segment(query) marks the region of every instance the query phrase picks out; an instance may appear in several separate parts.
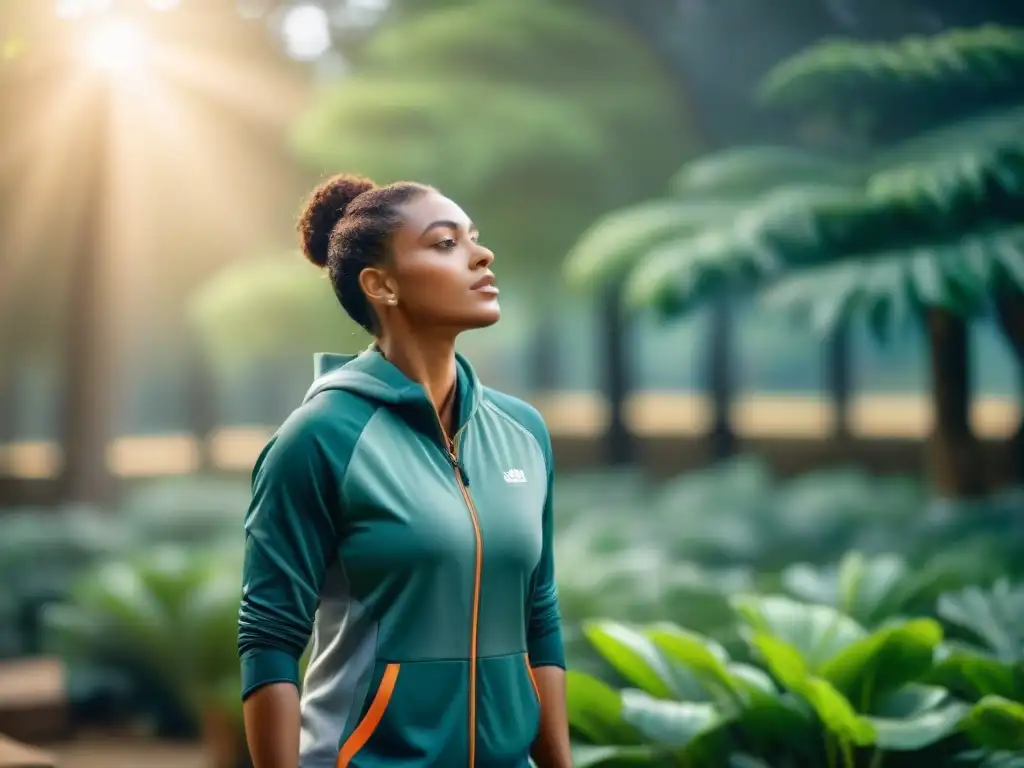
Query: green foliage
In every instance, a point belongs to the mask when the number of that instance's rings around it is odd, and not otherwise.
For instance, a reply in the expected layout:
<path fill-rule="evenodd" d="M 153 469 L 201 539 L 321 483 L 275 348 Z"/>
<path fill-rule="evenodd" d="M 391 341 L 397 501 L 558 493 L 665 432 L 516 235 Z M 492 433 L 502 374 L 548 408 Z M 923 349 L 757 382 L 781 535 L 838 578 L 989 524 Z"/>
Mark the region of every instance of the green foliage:
<path fill-rule="evenodd" d="M 715 199 L 706 188 L 689 186 L 686 179 L 710 177 L 732 192 L 733 208 L 695 225 L 685 203 L 654 202 L 608 215 L 579 243 L 569 262 L 569 274 L 582 283 L 628 275 L 626 298 L 632 308 L 653 308 L 666 319 L 682 316 L 721 290 L 761 290 L 763 305 L 794 316 L 824 335 L 853 316 L 864 317 L 879 337 L 929 307 L 941 307 L 967 317 L 984 311 L 992 293 L 1024 287 L 1024 235 L 1017 212 L 1024 203 L 1024 114 L 1018 104 L 984 110 L 985 99 L 977 99 L 961 121 L 934 124 L 905 140 L 864 157 L 834 157 L 792 149 L 744 148 L 702 160 L 717 171 L 705 175 L 697 164 L 684 168 L 674 189 L 682 201 Z M 1022 31 L 987 27 L 892 43 L 831 42 L 820 45 L 783 63 L 765 79 L 764 93 L 769 102 L 799 108 L 808 117 L 839 108 L 846 113 L 881 108 L 883 96 L 928 92 L 928 85 L 947 89 L 970 83 L 976 90 L 1015 82 L 1024 60 Z"/>
<path fill-rule="evenodd" d="M 1024 287 L 1024 234 L 1014 212 L 1024 201 L 1024 112 L 1016 109 L 992 114 L 913 139 L 880 154 L 860 170 L 833 174 L 822 183 L 784 183 L 738 206 L 731 216 L 675 239 L 652 242 L 662 231 L 654 227 L 631 235 L 644 249 L 630 276 L 627 297 L 634 307 L 653 307 L 669 318 L 686 313 L 720 289 L 762 289 L 763 305 L 795 315 L 823 334 L 851 315 L 864 315 L 880 336 L 927 306 L 941 306 L 966 315 L 981 311 L 989 294 L 1008 286 Z"/>
<path fill-rule="evenodd" d="M 766 77 L 761 87 L 761 96 L 767 102 L 804 111 L 826 109 L 849 110 L 863 105 L 866 99 L 896 92 L 916 96 L 922 92 L 955 90 L 973 92 L 1017 85 L 1024 74 L 1024 30 L 987 25 L 972 29 L 956 29 L 932 36 L 910 36 L 895 43 L 834 40 L 822 42 L 783 62 Z"/>
<path fill-rule="evenodd" d="M 932 658 L 943 634 L 939 625 L 929 618 L 890 622 L 872 633 L 833 608 L 801 603 L 777 596 L 742 596 L 732 600 L 746 649 L 737 660 L 717 641 L 666 622 L 639 628 L 605 621 L 587 623 L 585 634 L 624 686 L 617 706 L 609 686 L 583 673 L 574 673 L 568 680 L 570 723 L 576 740 L 594 749 L 591 765 L 622 765 L 619 749 L 634 758 L 645 744 L 651 752 L 646 765 L 744 765 L 833 766 L 840 754 L 844 765 L 853 766 L 856 752 L 871 749 L 876 755 L 924 750 L 948 742 L 956 734 L 969 707 L 940 687 L 921 682 L 932 667 Z"/>
<path fill-rule="evenodd" d="M 180 547 L 193 551 L 240 552 L 242 516 L 249 503 L 250 493 L 246 482 L 196 477 L 148 482 L 127 492 L 120 506 L 112 510 L 80 508 L 0 510 L 0 658 L 38 651 L 30 648 L 32 640 L 24 635 L 38 629 L 32 614 L 51 601 L 65 602 L 81 579 L 104 564 L 153 548 Z"/>
<path fill-rule="evenodd" d="M 570 656 L 569 703 L 577 766 L 838 766 L 847 754 L 864 766 L 877 748 L 887 766 L 942 765 L 946 755 L 961 755 L 963 766 L 1010 766 L 1024 686 L 1021 590 L 999 581 L 991 589 L 967 588 L 1019 563 L 1020 505 L 995 518 L 973 509 L 973 535 L 963 513 L 932 520 L 916 484 L 836 470 L 778 482 L 756 461 L 742 460 L 654 485 L 629 472 L 562 478 L 556 491 L 559 590 Z M 193 728 L 202 711 L 216 710 L 238 720 L 236 634 L 241 518 L 249 497 L 246 483 L 196 478 L 145 483 L 131 490 L 118 510 L 58 518 L 50 531 L 39 517 L 0 517 L 4 586 L 55 572 L 48 562 L 78 564 L 51 585 L 68 596 L 45 613 L 46 649 L 64 656 L 79 689 L 88 674 L 118 674 L 129 681 L 131 708 L 166 718 L 167 711 L 184 713 Z M 998 558 L 970 543 L 978 536 L 1012 545 Z M 943 557 L 942 548 L 954 549 L 959 558 Z M 62 540 L 61 525 L 74 535 Z"/>
<path fill-rule="evenodd" d="M 815 197 L 824 190 L 845 190 L 855 177 L 850 168 L 830 157 L 818 153 L 791 148 L 766 146 L 730 149 L 691 161 L 678 172 L 671 182 L 672 197 L 640 204 L 612 212 L 599 219 L 583 234 L 567 257 L 566 272 L 570 281 L 576 285 L 593 286 L 630 275 L 629 300 L 633 303 L 673 303 L 674 297 L 650 295 L 675 271 L 674 265 L 693 251 L 695 245 L 717 237 L 716 232 L 733 227 L 738 231 L 748 231 L 751 225 L 735 221 L 752 202 L 763 198 L 780 185 L 792 185 Z"/>
<path fill-rule="evenodd" d="M 588 12 L 566 5 L 528 3 L 478 3 L 421 14 L 380 31 L 367 45 L 357 73 L 320 93 L 296 127 L 293 146 L 311 166 L 361 172 L 383 181 L 410 177 L 434 184 L 465 206 L 497 253 L 515 254 L 512 277 L 550 281 L 550 261 L 559 257 L 590 220 L 611 207 L 635 201 L 665 181 L 665 158 L 682 158 L 693 145 L 676 90 L 646 49 L 622 30 Z"/>
<path fill-rule="evenodd" d="M 240 727 L 241 708 L 237 693 L 241 689 L 236 649 L 230 639 L 237 631 L 237 614 L 240 595 L 240 559 L 206 553 L 191 555 L 178 548 L 158 548 L 125 560 L 110 561 L 74 587 L 70 602 L 50 607 L 46 615 L 50 652 L 57 652 L 73 666 L 88 665 L 123 671 L 148 682 L 148 693 L 158 699 L 168 697 L 188 713 L 197 729 L 206 710 L 224 707 L 223 689 L 230 687 L 236 693 L 228 713 Z"/>
<path fill-rule="evenodd" d="M 223 269 L 203 285 L 192 297 L 188 311 L 206 346 L 208 354 L 216 367 L 229 370 L 256 360 L 295 355 L 308 358 L 316 351 L 354 351 L 366 346 L 368 338 L 364 331 L 349 319 L 340 306 L 327 280 L 295 253 L 282 257 L 236 261 Z"/>
<path fill-rule="evenodd" d="M 884 554 L 867 559 L 861 552 L 852 551 L 845 554 L 838 564 L 818 567 L 805 563 L 797 563 L 786 567 L 781 574 L 781 580 L 788 592 L 809 602 L 831 606 L 866 626 L 874 626 L 884 619 L 900 610 L 913 594 L 916 585 L 912 580 L 910 571 L 904 559 L 896 555 Z"/>
<path fill-rule="evenodd" d="M 291 145 L 299 159 L 312 170 L 361 172 L 383 183 L 410 178 L 434 185 L 465 208 L 499 258 L 497 269 L 503 280 L 528 281 L 538 290 L 554 290 L 557 263 L 580 231 L 597 216 L 614 206 L 636 202 L 664 183 L 668 169 L 691 153 L 695 142 L 675 85 L 646 47 L 624 30 L 574 3 L 532 3 L 456 2 L 399 10 L 360 47 L 354 73 L 320 89 L 292 128 Z M 317 284 L 312 270 L 276 261 L 245 262 L 229 267 L 195 296 L 192 313 L 217 360 L 228 366 L 301 348 L 319 351 L 362 345 L 363 334 L 345 321 L 323 283 Z"/>

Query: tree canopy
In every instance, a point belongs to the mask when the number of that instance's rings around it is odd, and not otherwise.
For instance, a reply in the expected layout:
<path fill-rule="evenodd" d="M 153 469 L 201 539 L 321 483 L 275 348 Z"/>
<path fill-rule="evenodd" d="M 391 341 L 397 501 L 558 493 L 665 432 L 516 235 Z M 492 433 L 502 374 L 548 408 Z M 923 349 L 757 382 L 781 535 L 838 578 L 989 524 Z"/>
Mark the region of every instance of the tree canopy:
<path fill-rule="evenodd" d="M 479 2 L 415 15 L 381 30 L 363 49 L 358 70 L 350 77 L 323 90 L 297 125 L 293 141 L 298 154 L 312 167 L 365 173 L 381 181 L 410 177 L 436 185 L 467 208 L 500 258 L 508 253 L 510 276 L 549 283 L 558 272 L 550 262 L 561 258 L 577 235 L 602 211 L 646 197 L 664 183 L 667 171 L 694 149 L 695 142 L 676 86 L 645 46 L 620 27 L 586 10 L 528 0 L 517 3 Z"/>
<path fill-rule="evenodd" d="M 802 150 L 734 150 L 699 162 L 682 173 L 691 175 L 704 164 L 720 175 L 740 180 L 773 163 L 793 170 L 779 175 L 763 195 L 751 197 L 732 215 L 688 231 L 686 216 L 678 215 L 672 225 L 683 234 L 635 256 L 629 295 L 637 306 L 655 306 L 671 314 L 685 312 L 722 286 L 749 287 L 773 286 L 764 296 L 768 304 L 809 315 L 823 332 L 851 313 L 864 313 L 878 332 L 885 332 L 894 320 L 929 306 L 941 306 L 963 315 L 982 310 L 986 297 L 1004 285 L 1024 286 L 1024 235 L 1018 218 L 1024 194 L 1024 112 L 1015 104 L 977 112 L 957 122 L 942 124 L 890 146 L 853 158 L 832 158 Z M 875 105 L 870 98 L 889 84 L 890 95 L 916 86 L 927 89 L 939 73 L 956 65 L 955 79 L 983 88 L 986 82 L 1001 83 L 1020 55 L 1003 44 L 1020 36 L 1016 31 L 988 28 L 978 31 L 953 31 L 925 44 L 913 39 L 885 48 L 875 43 L 824 43 L 783 64 L 767 77 L 764 93 L 774 102 L 799 105 L 813 91 L 828 105 L 826 94 L 851 89 L 835 103 L 851 110 Z"/>

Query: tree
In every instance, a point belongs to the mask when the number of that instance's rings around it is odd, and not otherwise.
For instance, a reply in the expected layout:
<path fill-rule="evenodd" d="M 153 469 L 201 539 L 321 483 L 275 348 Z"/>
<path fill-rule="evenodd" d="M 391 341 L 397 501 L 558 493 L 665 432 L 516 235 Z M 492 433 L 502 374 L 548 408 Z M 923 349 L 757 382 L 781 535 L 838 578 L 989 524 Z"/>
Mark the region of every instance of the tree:
<path fill-rule="evenodd" d="M 982 28 L 889 44 L 824 43 L 780 66 L 766 79 L 765 96 L 774 103 L 810 105 L 841 123 L 860 114 L 871 157 L 856 187 L 810 196 L 789 196 L 783 189 L 750 206 L 737 220 L 686 244 L 657 273 L 639 269 L 632 275 L 630 297 L 635 305 L 690 306 L 717 285 L 767 286 L 766 304 L 797 312 L 823 330 L 849 317 L 865 317 L 881 338 L 900 320 L 919 317 L 928 336 L 932 365 L 935 430 L 930 441 L 930 470 L 935 490 L 944 495 L 971 496 L 985 491 L 984 464 L 970 429 L 967 319 L 985 310 L 990 298 L 1003 307 L 1017 307 L 1024 280 L 1024 235 L 1018 215 L 1024 193 L 1024 109 L 1006 105 L 1024 62 L 1024 35 L 1018 31 Z M 941 95 L 947 119 L 961 118 L 926 131 L 905 118 L 902 133 L 884 115 L 909 92 L 930 87 Z M 1002 310 L 1004 333 L 1013 342 L 1012 309 Z M 903 133 L 913 134 L 892 146 L 884 146 Z M 979 105 L 1002 105 L 983 112 Z M 956 109 L 966 103 L 967 117 Z"/>
<path fill-rule="evenodd" d="M 735 147 L 686 163 L 671 182 L 669 196 L 616 210 L 601 218 L 584 233 L 567 257 L 566 270 L 570 284 L 593 289 L 609 284 L 625 283 L 627 301 L 638 294 L 643 302 L 657 303 L 662 320 L 676 320 L 689 312 L 687 302 L 677 303 L 672 293 L 650 293 L 664 285 L 666 273 L 672 275 L 681 256 L 703 238 L 715 238 L 720 229 L 748 209 L 751 204 L 783 189 L 787 198 L 802 198 L 849 189 L 859 179 L 850 166 L 828 155 L 790 146 Z M 736 442 L 729 423 L 732 400 L 731 343 L 726 338 L 710 345 L 709 376 L 708 386 L 714 409 L 712 450 L 717 459 L 731 455 Z M 728 312 L 730 307 L 724 293 L 710 288 L 702 296 L 715 294 L 718 307 Z"/>
<path fill-rule="evenodd" d="M 132 156 L 132 183 L 138 183 L 128 226 L 107 227 L 110 202 L 121 183 L 110 178 L 110 159 L 124 147 L 110 135 L 124 126 L 108 120 L 115 84 L 83 70 L 75 54 L 86 25 L 57 19 L 51 4 L 11 0 L 0 7 L 0 83 L 7 120 L 0 121 L 0 138 L 10 151 L 5 153 L 0 194 L 3 204 L 0 313 L 30 327 L 0 337 L 0 392 L 9 390 L 12 371 L 40 358 L 62 363 L 59 429 L 65 461 L 57 492 L 66 500 L 105 501 L 113 489 L 106 466 L 106 447 L 114 429 L 113 410 L 123 366 L 111 355 L 143 336 L 165 356 L 185 357 L 179 325 L 181 297 L 225 255 L 241 249 L 239 240 L 266 238 L 272 216 L 253 213 L 258 206 L 287 210 L 301 185 L 273 122 L 239 108 L 236 93 L 217 88 L 222 78 L 205 71 L 201 82 L 188 78 L 187 67 L 158 73 L 160 99 L 167 112 L 143 108 L 126 111 L 142 123 L 159 115 L 164 125 L 133 125 L 129 133 L 147 146 L 145 157 Z M 159 15 L 159 42 L 205 62 L 204 67 L 231 69 L 237 81 L 247 79 L 281 92 L 299 90 L 284 63 L 264 24 L 242 20 L 232 0 L 219 0 Z M 210 238 L 211 222 L 222 225 L 224 207 L 202 205 L 202 199 L 230 200 L 239 219 L 252 218 L 239 229 Z M 114 273 L 159 272 L 126 291 L 112 287 Z M 120 236 L 132 228 L 147 235 L 128 249 Z M 117 12 L 127 16 L 159 13 L 138 4 Z M 198 167 L 202 184 L 181 184 Z M 110 263 L 130 249 L 132 263 Z M 208 152 L 210 147 L 233 147 L 236 152 Z M 175 129 L 161 131 L 173 112 Z M 203 405 L 202 387 L 193 404 Z M 87 82 L 95 93 L 82 93 Z M 174 158 L 165 165 L 156 158 Z"/>
<path fill-rule="evenodd" d="M 533 389 L 553 389 L 557 350 L 555 333 L 560 295 L 558 264 L 579 232 L 603 211 L 642 198 L 665 183 L 666 170 L 691 152 L 694 144 L 676 83 L 652 52 L 623 27 L 585 8 L 585 2 L 452 2 L 428 9 L 408 2 L 360 46 L 352 75 L 321 90 L 294 127 L 292 147 L 309 168 L 361 172 L 383 182 L 409 177 L 432 184 L 465 206 L 498 256 L 496 270 L 503 281 L 514 286 L 509 306 L 532 325 Z M 624 391 L 621 301 L 604 300 L 604 346 L 611 351 L 608 388 Z M 628 438 L 620 421 L 608 441 L 610 459 L 629 460 Z M 254 287 L 245 290 L 258 302 Z"/>
<path fill-rule="evenodd" d="M 498 255 L 498 275 L 528 289 L 538 332 L 537 348 L 550 348 L 551 322 L 558 302 L 557 265 L 579 232 L 601 212 L 645 196 L 665 182 L 665 169 L 685 157 L 693 144 L 676 88 L 650 52 L 627 32 L 592 13 L 570 4 L 558 5 L 532 1 L 517 3 L 479 1 L 417 14 L 383 29 L 363 46 L 356 74 L 322 92 L 296 127 L 293 146 L 310 167 L 358 171 L 383 181 L 410 176 L 433 184 L 465 205 Z"/>

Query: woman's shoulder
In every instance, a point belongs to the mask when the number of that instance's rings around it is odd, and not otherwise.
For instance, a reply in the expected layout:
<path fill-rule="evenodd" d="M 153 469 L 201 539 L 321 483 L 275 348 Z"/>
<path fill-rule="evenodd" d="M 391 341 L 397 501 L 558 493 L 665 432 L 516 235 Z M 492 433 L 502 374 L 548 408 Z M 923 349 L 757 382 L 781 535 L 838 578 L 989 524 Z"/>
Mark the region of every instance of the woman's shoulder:
<path fill-rule="evenodd" d="M 483 387 L 483 401 L 490 407 L 499 411 L 525 429 L 532 433 L 546 451 L 550 451 L 550 436 L 543 416 L 538 409 L 527 401 L 489 387 Z"/>
<path fill-rule="evenodd" d="M 310 451 L 321 453 L 328 447 L 332 454 L 350 454 L 376 410 L 376 405 L 370 401 L 347 392 L 339 390 L 324 393 L 303 403 L 293 410 L 271 438 L 268 448 L 273 445 L 276 453 L 302 454 Z"/>

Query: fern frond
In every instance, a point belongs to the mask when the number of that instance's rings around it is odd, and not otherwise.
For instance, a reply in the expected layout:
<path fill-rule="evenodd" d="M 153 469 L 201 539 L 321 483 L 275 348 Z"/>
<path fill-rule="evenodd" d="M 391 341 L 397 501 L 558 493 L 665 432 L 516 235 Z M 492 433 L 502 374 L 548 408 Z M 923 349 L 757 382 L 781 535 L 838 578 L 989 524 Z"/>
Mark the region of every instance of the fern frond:
<path fill-rule="evenodd" d="M 667 317 L 683 313 L 721 287 L 753 287 L 770 280 L 799 263 L 816 263 L 822 256 L 821 243 L 840 236 L 828 228 L 847 225 L 846 211 L 857 212 L 863 207 L 863 194 L 849 187 L 820 184 L 786 186 L 768 194 L 754 204 L 738 209 L 734 218 L 689 237 L 667 241 L 652 250 L 637 263 L 627 282 L 626 301 L 633 308 L 653 307 Z M 820 216 L 821 208 L 833 212 L 833 217 Z"/>
<path fill-rule="evenodd" d="M 651 201 L 611 212 L 600 219 L 586 231 L 566 257 L 565 272 L 568 283 L 576 287 L 595 285 L 623 276 L 639 258 L 663 242 L 686 238 L 735 214 L 736 206 L 726 203 L 711 202 L 705 203 L 671 199 Z"/>
<path fill-rule="evenodd" d="M 856 165 L 829 154 L 788 146 L 742 146 L 728 149 L 696 159 L 682 168 L 672 180 L 671 186 L 676 195 L 748 199 L 780 186 L 813 182 L 853 183 L 859 179 L 860 173 Z"/>
<path fill-rule="evenodd" d="M 765 78 L 760 89 L 760 99 L 773 105 L 801 109 L 823 104 L 861 103 L 872 95 L 917 91 L 928 87 L 982 91 L 1016 86 L 1024 76 L 1024 29 L 988 25 L 977 28 L 958 29 L 934 36 L 910 36 L 894 43 L 833 40 L 820 43 L 780 63 Z"/>
<path fill-rule="evenodd" d="M 922 242 L 911 248 L 898 248 L 849 256 L 837 261 L 787 275 L 763 291 L 760 298 L 763 306 L 797 317 L 823 335 L 831 332 L 836 324 L 855 315 L 866 317 L 872 329 L 880 338 L 925 306 L 942 306 L 966 317 L 979 310 L 992 290 L 1001 284 L 1009 283 L 1024 289 L 1024 225 L 1002 223 L 964 233 L 960 238 Z"/>

